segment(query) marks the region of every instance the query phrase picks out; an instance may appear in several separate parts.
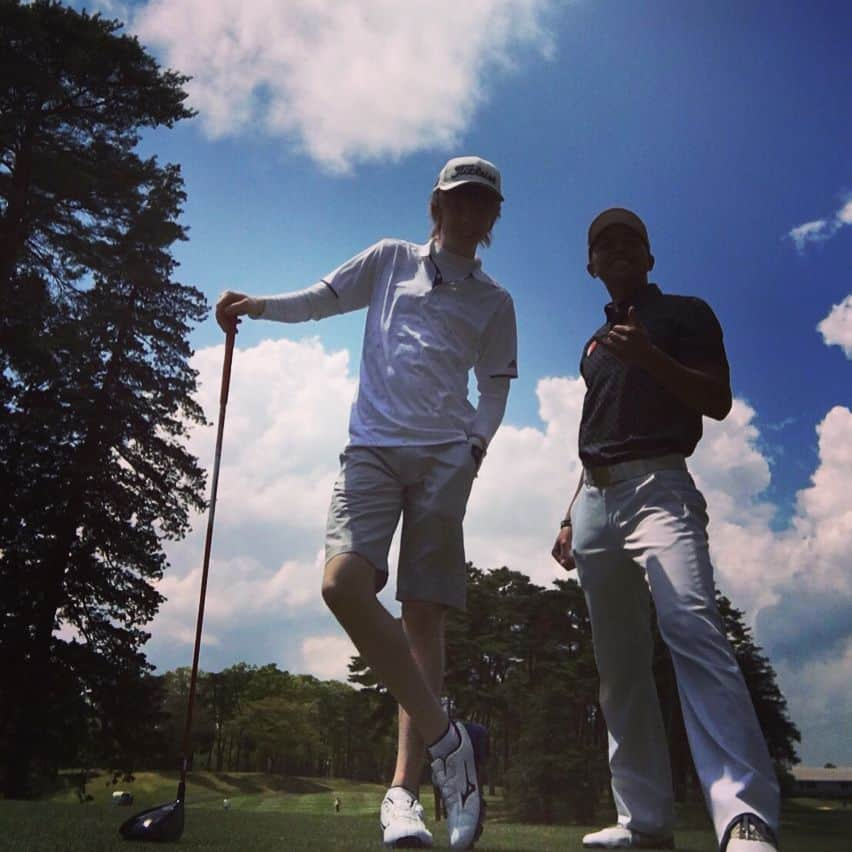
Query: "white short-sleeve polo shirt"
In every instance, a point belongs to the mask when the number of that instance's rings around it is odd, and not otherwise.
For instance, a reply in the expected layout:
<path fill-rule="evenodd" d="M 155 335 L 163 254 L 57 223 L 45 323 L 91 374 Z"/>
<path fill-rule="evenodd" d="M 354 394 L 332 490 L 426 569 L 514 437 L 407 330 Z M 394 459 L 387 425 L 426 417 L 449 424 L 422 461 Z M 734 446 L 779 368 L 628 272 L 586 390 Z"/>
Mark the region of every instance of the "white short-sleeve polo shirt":
<path fill-rule="evenodd" d="M 478 260 L 469 274 L 461 280 L 443 280 L 430 257 L 430 246 L 386 238 L 360 253 L 321 280 L 336 296 L 338 313 L 367 308 L 358 391 L 352 405 L 350 420 L 350 445 L 373 446 L 424 445 L 466 440 L 475 411 L 467 396 L 469 370 L 474 369 L 478 378 L 517 377 L 517 338 L 514 306 L 510 294 L 482 270 Z"/>

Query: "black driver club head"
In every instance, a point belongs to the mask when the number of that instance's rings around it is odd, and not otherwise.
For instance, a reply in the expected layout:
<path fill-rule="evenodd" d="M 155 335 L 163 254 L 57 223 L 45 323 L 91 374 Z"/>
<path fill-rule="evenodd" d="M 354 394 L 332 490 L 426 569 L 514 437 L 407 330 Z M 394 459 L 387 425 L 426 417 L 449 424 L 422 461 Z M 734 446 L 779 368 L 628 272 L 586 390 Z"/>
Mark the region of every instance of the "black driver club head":
<path fill-rule="evenodd" d="M 179 794 L 175 801 L 142 811 L 126 820 L 119 828 L 120 835 L 126 840 L 136 841 L 161 842 L 176 841 L 181 838 L 184 827 L 184 807 L 183 796 Z"/>

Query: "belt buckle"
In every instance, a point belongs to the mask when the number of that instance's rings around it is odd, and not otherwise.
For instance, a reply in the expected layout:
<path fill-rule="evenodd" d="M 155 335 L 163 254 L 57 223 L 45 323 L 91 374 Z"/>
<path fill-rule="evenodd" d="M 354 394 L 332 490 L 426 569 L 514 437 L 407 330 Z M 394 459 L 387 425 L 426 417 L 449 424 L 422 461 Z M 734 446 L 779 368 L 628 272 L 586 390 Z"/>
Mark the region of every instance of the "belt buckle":
<path fill-rule="evenodd" d="M 607 467 L 602 467 L 595 469 L 587 469 L 588 479 L 590 483 L 596 487 L 606 487 L 612 484 L 612 475 L 610 469 Z"/>

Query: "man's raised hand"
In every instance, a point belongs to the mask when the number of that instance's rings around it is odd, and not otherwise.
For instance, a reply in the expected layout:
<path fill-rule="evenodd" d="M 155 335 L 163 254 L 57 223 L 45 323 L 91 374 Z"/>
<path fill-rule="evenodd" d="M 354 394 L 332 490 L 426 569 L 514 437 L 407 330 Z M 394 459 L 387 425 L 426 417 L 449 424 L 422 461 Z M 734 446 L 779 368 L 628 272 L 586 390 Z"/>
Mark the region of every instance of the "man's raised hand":
<path fill-rule="evenodd" d="M 647 330 L 639 319 L 634 307 L 630 306 L 625 324 L 614 325 L 607 334 L 600 338 L 600 342 L 622 360 L 640 365 L 646 364 L 652 354 L 653 346 Z"/>

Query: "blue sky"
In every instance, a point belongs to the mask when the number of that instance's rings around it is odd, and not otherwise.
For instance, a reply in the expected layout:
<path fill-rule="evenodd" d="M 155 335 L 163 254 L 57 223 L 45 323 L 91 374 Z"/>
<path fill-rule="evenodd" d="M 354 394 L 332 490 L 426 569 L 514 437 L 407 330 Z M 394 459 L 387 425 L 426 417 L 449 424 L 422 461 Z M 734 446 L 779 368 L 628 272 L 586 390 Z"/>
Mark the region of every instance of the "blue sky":
<path fill-rule="evenodd" d="M 808 481 L 815 457 L 814 427 L 822 412 L 835 402 L 848 366 L 839 349 L 827 349 L 815 330 L 818 322 L 848 293 L 852 228 L 799 257 L 787 235 L 793 226 L 833 213 L 852 192 L 849 169 L 848 46 L 839 35 L 852 14 L 843 4 L 775 4 L 772 16 L 757 3 L 568 3 L 546 15 L 555 53 L 549 61 L 530 48 L 518 51 L 515 69 L 490 68 L 478 82 L 488 100 L 470 115 L 468 128 L 455 145 L 352 165 L 350 175 L 331 174 L 287 140 L 249 128 L 214 142 L 203 139 L 199 120 L 151 141 L 152 151 L 183 166 L 189 195 L 185 219 L 192 229 L 191 243 L 178 251 L 184 275 L 214 297 L 226 281 L 259 293 L 306 285 L 380 235 L 422 239 L 426 232 L 425 197 L 444 158 L 457 152 L 478 152 L 502 166 L 507 200 L 494 248 L 486 254 L 487 268 L 513 291 L 526 344 L 521 355 L 525 380 L 513 390 L 508 416 L 514 423 L 535 421 L 534 378 L 575 367 L 579 348 L 600 314 L 602 288 L 585 276 L 585 227 L 599 209 L 617 203 L 635 208 L 648 222 L 657 258 L 656 278 L 665 290 L 698 294 L 712 303 L 724 325 L 736 392 L 756 406 L 776 461 L 772 487 L 785 515 L 794 491 Z M 354 320 L 334 336 L 323 330 L 323 338 L 357 349 L 361 320 Z M 201 346 L 217 335 L 213 325 L 199 329 L 194 340 Z M 797 387 L 796 397 L 778 389 Z"/>
<path fill-rule="evenodd" d="M 851 7 L 843 2 L 772 3 L 599 0 L 473 0 L 464 6 L 449 2 L 250 3 L 153 0 L 146 2 L 85 4 L 123 18 L 163 64 L 194 76 L 188 90 L 200 116 L 173 130 L 147 134 L 143 150 L 182 165 L 188 195 L 184 218 L 191 239 L 176 248 L 180 278 L 201 288 L 212 303 L 224 287 L 262 295 L 307 286 L 360 249 L 384 236 L 426 240 L 428 194 L 440 166 L 450 156 L 475 152 L 502 169 L 506 204 L 484 267 L 513 293 L 518 313 L 521 373 L 469 514 L 471 556 L 484 569 L 506 563 L 545 584 L 559 573 L 547 560 L 553 530 L 576 482 L 577 362 L 585 339 L 599 324 L 606 293 L 585 273 L 587 224 L 604 206 L 628 205 L 647 221 L 657 265 L 653 278 L 665 291 L 698 295 L 710 303 L 723 323 L 737 406 L 726 424 L 711 426 L 694 468 L 711 506 L 711 537 L 721 586 L 748 615 L 776 668 L 803 736 L 804 762 L 852 763 L 848 682 L 852 681 L 852 592 L 846 543 L 852 531 L 852 501 L 847 484 L 852 468 L 852 279 L 852 120 L 849 109 Z M 325 509 L 356 376 L 363 314 L 300 327 L 246 322 L 241 328 L 220 492 L 232 515 L 217 511 L 218 570 L 255 603 L 249 629 L 225 590 L 212 611 L 203 667 L 218 668 L 240 659 L 341 676 L 347 647 L 317 601 L 317 564 Z M 202 518 L 194 535 L 171 552 L 173 568 L 163 587 L 170 600 L 153 626 L 149 655 L 162 668 L 186 663 L 189 642 Z M 210 419 L 216 416 L 214 387 L 221 360 L 221 334 L 211 319 L 192 333 Z M 193 445 L 203 462 L 213 440 L 208 433 Z M 504 511 L 511 539 L 489 526 Z M 548 483 L 528 495 L 517 476 Z M 520 495 L 531 514 L 519 517 L 510 495 Z M 530 459 L 528 470 L 511 472 L 519 457 Z"/>

